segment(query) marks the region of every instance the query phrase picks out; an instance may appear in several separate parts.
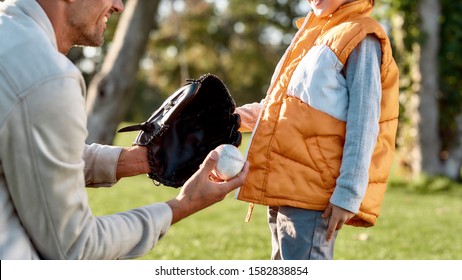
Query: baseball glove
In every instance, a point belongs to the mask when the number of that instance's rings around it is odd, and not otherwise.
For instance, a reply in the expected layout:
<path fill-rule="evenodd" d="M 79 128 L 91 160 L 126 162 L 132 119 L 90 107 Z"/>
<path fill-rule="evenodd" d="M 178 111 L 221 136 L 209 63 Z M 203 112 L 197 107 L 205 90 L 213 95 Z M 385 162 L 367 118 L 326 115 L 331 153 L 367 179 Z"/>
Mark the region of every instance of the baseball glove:
<path fill-rule="evenodd" d="M 240 126 L 240 116 L 234 113 L 236 106 L 235 102 L 224 83 L 216 75 L 206 74 L 197 79 L 189 80 L 169 97 L 164 102 L 151 116 L 147 121 L 140 124 L 126 127 L 119 130 L 121 132 L 141 130 L 133 144 L 147 147 L 148 159 L 151 171 L 148 175 L 155 183 L 177 188 L 182 186 L 197 170 L 209 152 L 222 144 L 231 144 L 239 147 L 242 135 L 238 130 Z"/>

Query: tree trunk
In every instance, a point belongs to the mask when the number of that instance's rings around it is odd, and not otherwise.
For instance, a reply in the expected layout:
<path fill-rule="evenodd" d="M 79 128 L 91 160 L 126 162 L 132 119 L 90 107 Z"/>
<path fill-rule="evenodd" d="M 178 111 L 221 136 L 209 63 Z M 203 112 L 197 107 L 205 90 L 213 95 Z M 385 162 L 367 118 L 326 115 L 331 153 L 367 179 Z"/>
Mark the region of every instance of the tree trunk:
<path fill-rule="evenodd" d="M 115 131 L 127 112 L 134 94 L 134 88 L 136 81 L 136 77 L 139 67 L 139 62 L 145 51 L 150 32 L 154 27 L 154 20 L 160 0 L 151 1 L 137 0 L 129 0 L 126 4 L 124 12 L 122 14 L 116 30 L 115 36 L 108 53 L 105 59 L 101 70 L 92 80 L 88 89 L 87 109 L 88 119 L 88 127 L 89 135 L 87 139 L 87 143 L 93 143 L 110 144 L 113 142 Z"/>
<path fill-rule="evenodd" d="M 398 13 L 393 17 L 391 22 L 392 26 L 392 35 L 396 52 L 395 56 L 402 60 L 400 65 L 408 65 L 409 69 L 409 79 L 406 79 L 405 89 L 401 94 L 400 101 L 405 108 L 401 114 L 400 118 L 404 120 L 400 122 L 397 143 L 398 148 L 396 156 L 399 164 L 405 175 L 415 179 L 421 173 L 422 167 L 422 159 L 420 142 L 418 141 L 419 137 L 419 122 L 420 118 L 418 108 L 420 103 L 418 92 L 421 79 L 420 71 L 419 67 L 420 49 L 416 43 L 411 51 L 407 51 L 404 44 L 404 31 L 403 26 L 404 20 L 403 16 Z"/>
<path fill-rule="evenodd" d="M 419 125 L 420 143 L 422 158 L 422 171 L 430 176 L 439 175 L 442 171 L 442 163 L 440 159 L 441 143 L 439 133 L 439 120 L 438 97 L 439 87 L 438 56 L 440 36 L 439 37 L 440 25 L 439 19 L 440 15 L 440 6 L 439 1 L 429 0 L 420 0 L 418 7 L 421 20 L 421 29 L 424 35 L 425 40 L 421 46 L 420 65 L 421 78 L 420 95 L 420 103 L 419 107 L 420 121 Z"/>
<path fill-rule="evenodd" d="M 447 158 L 444 162 L 443 170 L 443 174 L 449 178 L 456 181 L 461 181 L 462 156 L 462 151 L 461 147 L 462 139 L 462 114 L 457 117 L 456 122 L 457 128 L 457 138 L 448 150 L 448 154 Z"/>

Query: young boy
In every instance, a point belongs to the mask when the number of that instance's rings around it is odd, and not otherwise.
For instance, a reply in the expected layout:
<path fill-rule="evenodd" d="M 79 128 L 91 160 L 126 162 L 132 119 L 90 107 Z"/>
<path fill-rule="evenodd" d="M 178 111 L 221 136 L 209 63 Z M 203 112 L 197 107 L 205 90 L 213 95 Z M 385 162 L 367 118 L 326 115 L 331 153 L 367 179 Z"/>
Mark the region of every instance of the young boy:
<path fill-rule="evenodd" d="M 296 21 L 299 29 L 275 70 L 266 98 L 260 103 L 247 104 L 237 109 L 242 121 L 242 131 L 253 131 L 248 153 L 251 169 L 246 181 L 239 191 L 238 199 L 268 206 L 268 220 L 272 235 L 272 259 L 333 259 L 334 243 L 338 230 L 345 224 L 368 227 L 374 225 L 379 214 L 386 186 L 395 146 L 395 138 L 398 122 L 398 69 L 393 59 L 389 39 L 379 23 L 370 17 L 374 4 L 374 0 L 309 0 L 312 10 L 306 18 Z"/>

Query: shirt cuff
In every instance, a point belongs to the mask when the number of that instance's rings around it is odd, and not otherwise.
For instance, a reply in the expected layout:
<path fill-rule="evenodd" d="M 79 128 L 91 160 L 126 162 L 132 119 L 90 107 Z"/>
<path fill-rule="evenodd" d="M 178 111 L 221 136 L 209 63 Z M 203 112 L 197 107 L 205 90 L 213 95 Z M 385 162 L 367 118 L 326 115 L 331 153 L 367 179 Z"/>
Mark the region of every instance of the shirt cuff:
<path fill-rule="evenodd" d="M 93 144 L 86 148 L 85 156 L 88 160 L 85 160 L 86 168 L 86 177 L 87 186 L 93 187 L 106 186 L 111 186 L 117 182 L 116 174 L 117 166 L 120 155 L 122 151 L 122 147 L 118 147 L 106 145 L 99 145 Z M 92 174 L 89 177 L 88 174 Z"/>
<path fill-rule="evenodd" d="M 170 228 L 173 216 L 173 212 L 170 206 L 166 203 L 158 203 L 154 204 L 157 205 L 164 215 L 162 215 L 163 218 L 159 222 L 160 230 L 161 228 L 159 239 L 163 237 L 168 230 Z"/>
<path fill-rule="evenodd" d="M 353 193 L 347 188 L 342 187 L 337 185 L 333 194 L 330 199 L 330 203 L 334 205 L 349 211 L 356 214 L 360 211 L 359 210 L 363 197 L 358 196 Z"/>
<path fill-rule="evenodd" d="M 150 215 L 151 219 L 152 225 L 154 225 L 154 229 L 155 243 L 156 244 L 158 240 L 162 239 L 167 232 L 171 225 L 173 214 L 171 207 L 165 202 L 160 202 L 162 203 L 157 203 L 141 207 L 149 210 L 148 211 L 152 214 Z"/>
<path fill-rule="evenodd" d="M 155 247 L 159 240 L 163 238 L 168 231 L 171 225 L 173 215 L 172 210 L 167 203 L 161 202 L 163 203 L 156 203 L 148 205 L 132 210 L 132 213 L 136 212 L 138 217 L 142 217 L 142 228 L 140 232 L 135 228 L 134 236 L 141 232 L 140 243 L 129 253 L 121 258 L 124 259 L 134 259 L 146 255 L 151 249 Z"/>

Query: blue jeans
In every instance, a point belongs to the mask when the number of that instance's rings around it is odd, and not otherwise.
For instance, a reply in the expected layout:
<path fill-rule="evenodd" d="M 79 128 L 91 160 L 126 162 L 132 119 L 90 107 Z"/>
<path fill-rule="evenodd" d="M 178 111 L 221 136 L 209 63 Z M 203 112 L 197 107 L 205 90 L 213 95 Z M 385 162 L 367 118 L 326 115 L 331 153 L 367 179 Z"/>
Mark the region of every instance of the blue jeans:
<path fill-rule="evenodd" d="M 323 219 L 321 216 L 323 212 L 290 207 L 268 207 L 268 221 L 272 236 L 272 254 L 271 258 L 274 260 L 333 260 L 334 244 L 338 231 L 335 231 L 334 235 L 331 241 L 326 241 L 326 235 L 328 223 L 328 219 Z"/>

